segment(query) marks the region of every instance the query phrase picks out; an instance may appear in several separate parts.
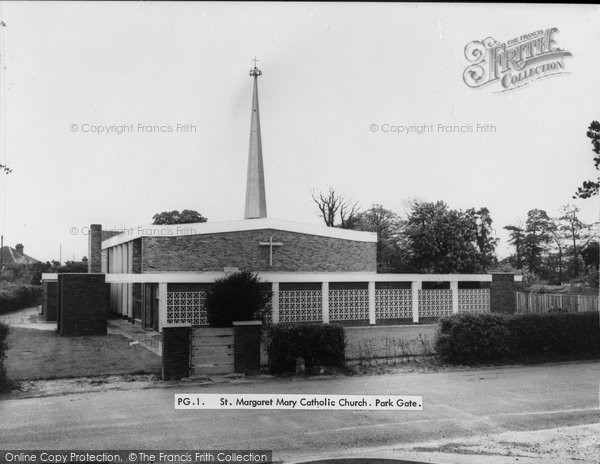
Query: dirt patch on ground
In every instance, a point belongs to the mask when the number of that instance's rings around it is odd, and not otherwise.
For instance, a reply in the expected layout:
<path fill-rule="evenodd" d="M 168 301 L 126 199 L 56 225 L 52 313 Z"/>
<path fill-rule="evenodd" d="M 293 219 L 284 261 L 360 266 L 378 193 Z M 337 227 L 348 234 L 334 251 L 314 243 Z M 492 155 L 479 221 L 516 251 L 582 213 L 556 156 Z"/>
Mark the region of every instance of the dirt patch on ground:
<path fill-rule="evenodd" d="M 75 393 L 81 393 L 111 390 L 155 388 L 160 382 L 160 377 L 156 374 L 142 374 L 138 375 L 118 375 L 99 377 L 89 377 L 48 380 L 24 381 L 19 382 L 11 392 L 12 398 L 25 397 L 54 396 Z"/>

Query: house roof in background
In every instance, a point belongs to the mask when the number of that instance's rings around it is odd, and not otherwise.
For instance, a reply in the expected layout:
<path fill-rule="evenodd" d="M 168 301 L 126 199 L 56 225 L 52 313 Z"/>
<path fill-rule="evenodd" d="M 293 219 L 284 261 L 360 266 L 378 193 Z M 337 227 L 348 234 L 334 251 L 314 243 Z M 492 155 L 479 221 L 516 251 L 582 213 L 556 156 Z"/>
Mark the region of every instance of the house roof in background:
<path fill-rule="evenodd" d="M 5 265 L 20 265 L 35 264 L 41 262 L 23 253 L 18 252 L 15 248 L 9 246 L 5 246 L 0 249 L 0 264 Z"/>

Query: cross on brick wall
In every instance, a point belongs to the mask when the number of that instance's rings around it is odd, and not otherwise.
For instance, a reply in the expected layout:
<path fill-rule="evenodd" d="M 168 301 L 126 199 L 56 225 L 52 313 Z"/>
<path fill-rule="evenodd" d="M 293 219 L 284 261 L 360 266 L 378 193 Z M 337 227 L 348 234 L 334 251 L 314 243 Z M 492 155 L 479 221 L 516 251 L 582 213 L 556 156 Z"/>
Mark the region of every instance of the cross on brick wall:
<path fill-rule="evenodd" d="M 283 246 L 283 242 L 274 242 L 272 236 L 270 236 L 268 242 L 259 242 L 260 247 L 261 246 L 268 246 L 269 248 L 269 255 L 270 259 L 269 262 L 270 266 L 273 266 L 273 247 L 276 247 Z"/>

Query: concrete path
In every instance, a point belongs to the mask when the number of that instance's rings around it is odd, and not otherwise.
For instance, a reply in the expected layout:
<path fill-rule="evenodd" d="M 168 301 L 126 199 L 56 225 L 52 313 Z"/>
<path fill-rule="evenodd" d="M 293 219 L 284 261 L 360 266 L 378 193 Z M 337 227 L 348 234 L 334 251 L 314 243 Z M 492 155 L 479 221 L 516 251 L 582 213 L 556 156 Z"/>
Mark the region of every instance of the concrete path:
<path fill-rule="evenodd" d="M 133 324 L 123 319 L 108 319 L 108 333 L 110 334 L 121 335 L 144 347 L 151 351 L 159 356 L 162 356 L 162 334 L 151 330 L 146 330 L 139 323 Z"/>
<path fill-rule="evenodd" d="M 31 307 L 3 314 L 0 314 L 0 322 L 4 323 L 10 326 L 22 328 L 51 331 L 56 330 L 56 322 L 48 322 L 44 320 L 41 314 L 41 306 L 36 307 Z"/>
<path fill-rule="evenodd" d="M 498 462 L 577 463 L 600 463 L 600 448 L 598 444 L 598 385 L 600 362 L 580 363 L 464 370 L 433 373 L 416 373 L 309 380 L 248 380 L 216 385 L 182 383 L 175 387 L 138 390 L 115 390 L 26 399 L 7 398 L 0 402 L 0 449 L 18 448 L 139 449 L 273 449 L 278 459 L 288 462 L 320 457 L 349 456 L 393 457 L 397 459 L 421 457 L 429 462 L 494 463 Z M 174 410 L 174 393 L 244 393 L 369 394 L 423 395 L 424 411 L 284 411 L 250 410 L 220 411 Z"/>

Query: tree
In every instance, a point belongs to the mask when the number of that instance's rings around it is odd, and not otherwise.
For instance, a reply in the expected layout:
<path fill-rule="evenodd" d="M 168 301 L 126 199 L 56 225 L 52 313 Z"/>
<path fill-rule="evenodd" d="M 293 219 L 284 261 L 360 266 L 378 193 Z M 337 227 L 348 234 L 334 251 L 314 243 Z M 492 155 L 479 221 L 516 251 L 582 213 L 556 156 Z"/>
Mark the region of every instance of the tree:
<path fill-rule="evenodd" d="M 543 255 L 552 239 L 552 235 L 555 225 L 546 212 L 546 211 L 538 209 L 532 209 L 527 214 L 527 219 L 525 225 L 525 238 L 523 244 L 523 260 L 528 270 L 535 274 L 539 275 L 542 265 Z"/>
<path fill-rule="evenodd" d="M 451 209 L 443 202 L 439 201 L 435 203 L 424 203 L 414 202 L 406 224 L 405 231 L 409 247 L 410 261 L 413 272 L 428 273 L 472 273 L 483 272 L 486 266 L 486 262 L 489 258 L 489 250 L 482 254 L 478 245 L 478 236 L 481 240 L 485 235 L 490 239 L 489 235 L 481 233 L 478 229 L 482 224 L 478 224 L 474 213 Z M 484 250 L 491 246 L 492 254 L 495 243 L 493 239 L 485 243 L 480 242 Z M 484 217 L 484 213 L 480 213 L 479 218 Z M 487 219 L 483 218 L 484 224 Z"/>
<path fill-rule="evenodd" d="M 586 134 L 589 139 L 590 137 L 593 148 L 593 152 L 597 155 L 593 158 L 594 162 L 594 166 L 596 170 L 600 170 L 600 123 L 597 121 L 592 121 Z M 581 198 L 583 199 L 598 195 L 600 188 L 600 178 L 595 180 L 584 181 L 581 187 L 579 187 L 573 198 Z"/>
<path fill-rule="evenodd" d="M 495 249 L 500 239 L 493 237 L 494 231 L 492 227 L 493 222 L 488 209 L 484 207 L 477 210 L 473 208 L 467 210 L 466 213 L 475 224 L 475 239 L 479 250 L 481 266 L 483 272 L 486 272 L 489 267 L 497 264 L 497 259 L 495 255 Z"/>
<path fill-rule="evenodd" d="M 554 226 L 553 222 L 544 210 L 536 209 L 528 211 L 525 225 L 524 256 L 524 261 L 527 268 L 533 273 L 538 274 L 541 269 L 542 260 L 543 258 L 542 254 L 546 251 L 551 239 Z"/>
<path fill-rule="evenodd" d="M 373 232 L 377 233 L 377 265 L 378 272 L 400 272 L 404 270 L 404 260 L 402 247 L 400 245 L 403 238 L 403 231 L 404 221 L 395 213 L 378 204 L 374 204 L 367 210 L 357 214 L 355 223 L 351 227 L 352 229 Z"/>
<path fill-rule="evenodd" d="M 87 263 L 81 262 L 72 261 L 68 260 L 70 261 L 66 261 L 64 265 L 60 265 L 55 261 L 52 262 L 54 263 L 52 272 L 63 273 L 84 273 L 88 272 L 88 267 Z"/>
<path fill-rule="evenodd" d="M 598 288 L 599 282 L 599 273 L 600 251 L 600 246 L 597 240 L 589 242 L 586 247 L 581 250 L 581 257 L 587 269 L 586 272 L 586 280 L 589 285 Z"/>
<path fill-rule="evenodd" d="M 598 269 L 600 262 L 600 244 L 596 241 L 591 241 L 586 247 L 581 250 L 582 259 L 586 266 L 592 267 Z"/>
<path fill-rule="evenodd" d="M 179 211 L 175 210 L 174 211 L 158 213 L 153 216 L 153 225 L 167 225 L 178 224 L 201 223 L 207 222 L 207 219 L 197 212 L 193 210 L 184 210 L 180 213 Z"/>
<path fill-rule="evenodd" d="M 336 192 L 333 188 L 329 187 L 328 193 L 321 193 L 311 195 L 318 208 L 327 227 L 337 227 L 349 229 L 354 228 L 355 223 L 359 212 L 359 208 L 358 203 L 346 198 L 345 195 Z M 336 218 L 339 213 L 340 222 L 338 224 Z"/>
<path fill-rule="evenodd" d="M 573 205 L 566 205 L 561 209 L 562 215 L 559 220 L 561 221 L 560 229 L 563 234 L 570 242 L 572 257 L 572 277 L 576 279 L 579 275 L 580 264 L 580 258 L 581 250 L 596 236 L 592 232 L 591 225 L 583 223 L 576 214 L 581 210 Z"/>
<path fill-rule="evenodd" d="M 558 284 L 561 285 L 563 281 L 564 273 L 564 256 L 566 247 L 566 243 L 564 231 L 560 223 L 560 218 L 558 220 L 553 218 L 553 227 L 550 228 L 551 239 L 557 251 L 556 255 L 558 267 Z"/>
<path fill-rule="evenodd" d="M 516 260 L 515 264 L 517 269 L 522 269 L 523 265 L 523 261 L 522 257 L 523 251 L 523 246 L 525 238 L 525 233 L 523 227 L 512 225 L 503 227 L 510 232 L 510 236 L 509 243 L 515 247 L 516 251 Z"/>

